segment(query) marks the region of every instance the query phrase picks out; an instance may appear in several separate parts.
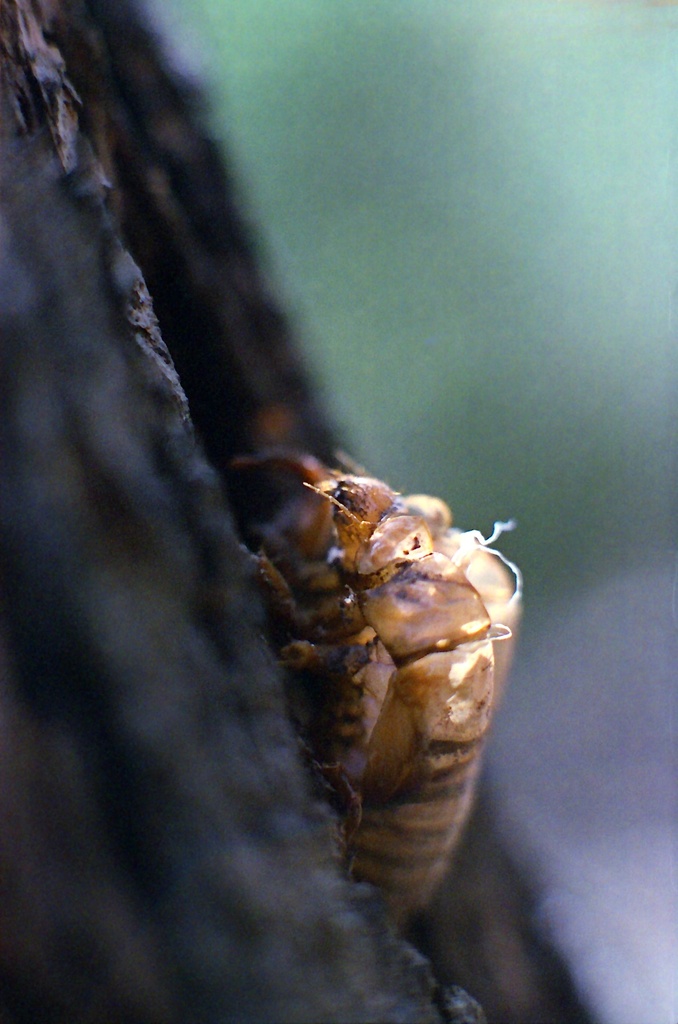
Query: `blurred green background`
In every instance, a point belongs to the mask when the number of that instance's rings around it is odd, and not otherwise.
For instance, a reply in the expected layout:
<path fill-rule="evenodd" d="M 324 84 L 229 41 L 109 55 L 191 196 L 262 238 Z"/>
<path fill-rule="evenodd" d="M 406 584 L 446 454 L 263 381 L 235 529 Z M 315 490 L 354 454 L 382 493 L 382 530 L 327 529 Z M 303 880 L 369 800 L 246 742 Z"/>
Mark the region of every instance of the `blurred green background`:
<path fill-rule="evenodd" d="M 292 315 L 350 454 L 401 491 L 425 491 L 449 499 L 458 525 L 490 532 L 494 519 L 516 517 L 520 527 L 502 546 L 525 569 L 528 637 L 546 607 L 657 553 L 675 558 L 672 512 L 672 419 L 677 391 L 671 314 L 678 280 L 675 152 L 678 135 L 678 8 L 637 3 L 507 2 L 496 0 L 171 0 L 183 40 L 211 81 L 214 127 L 231 149 L 250 216 L 259 226 L 272 277 Z"/>

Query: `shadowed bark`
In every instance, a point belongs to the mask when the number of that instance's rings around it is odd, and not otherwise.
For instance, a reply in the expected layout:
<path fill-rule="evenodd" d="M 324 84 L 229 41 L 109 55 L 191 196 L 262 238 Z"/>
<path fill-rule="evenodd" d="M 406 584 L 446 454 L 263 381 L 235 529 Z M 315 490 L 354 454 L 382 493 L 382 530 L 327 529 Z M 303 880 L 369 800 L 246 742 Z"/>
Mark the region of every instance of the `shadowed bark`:
<path fill-rule="evenodd" d="M 344 878 L 334 842 L 334 820 L 311 792 L 286 713 L 281 678 L 264 641 L 265 628 L 251 562 L 238 537 L 281 495 L 227 472 L 233 454 L 273 445 L 300 447 L 328 459 L 334 444 L 297 358 L 286 321 L 269 294 L 221 158 L 202 127 L 198 99 L 177 73 L 136 5 L 126 0 L 6 0 L 0 9 L 0 651 L 0 1020 L 4 1022 L 217 1021 L 480 1021 L 475 1003 L 440 989 L 423 957 L 391 932 L 377 894 Z"/>

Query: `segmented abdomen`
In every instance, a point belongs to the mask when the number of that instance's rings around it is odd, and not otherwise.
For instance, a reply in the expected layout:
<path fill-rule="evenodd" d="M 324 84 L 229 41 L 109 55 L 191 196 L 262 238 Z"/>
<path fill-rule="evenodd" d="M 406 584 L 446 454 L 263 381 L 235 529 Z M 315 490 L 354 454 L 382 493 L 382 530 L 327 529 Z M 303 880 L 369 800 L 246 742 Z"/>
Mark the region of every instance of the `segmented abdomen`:
<path fill-rule="evenodd" d="M 442 743 L 439 750 L 430 750 L 430 777 L 420 783 L 416 792 L 393 797 L 386 805 L 371 804 L 363 798 L 362 819 L 356 834 L 352 870 L 355 878 L 373 883 L 382 889 L 396 923 L 403 923 L 415 911 L 428 903 L 447 867 L 469 813 L 480 764 L 477 742 L 465 744 Z"/>
<path fill-rule="evenodd" d="M 367 762 L 361 781 L 363 820 L 353 839 L 353 875 L 381 886 L 395 921 L 402 922 L 416 909 L 426 904 L 443 874 L 467 818 L 480 765 L 480 751 L 490 722 L 494 689 L 494 655 L 490 634 L 477 641 L 460 644 L 452 650 L 422 655 L 393 673 L 382 710 L 368 743 Z"/>

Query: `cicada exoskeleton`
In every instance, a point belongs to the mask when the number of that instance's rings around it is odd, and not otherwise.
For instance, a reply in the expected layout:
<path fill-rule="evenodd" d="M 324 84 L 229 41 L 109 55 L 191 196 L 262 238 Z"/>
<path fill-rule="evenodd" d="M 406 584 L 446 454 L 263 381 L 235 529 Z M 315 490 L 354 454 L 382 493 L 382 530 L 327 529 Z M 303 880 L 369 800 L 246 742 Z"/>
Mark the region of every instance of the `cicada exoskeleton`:
<path fill-rule="evenodd" d="M 444 871 L 470 809 L 484 739 L 508 663 L 511 631 L 517 620 L 521 590 L 518 570 L 490 547 L 503 523 L 487 541 L 478 533 L 452 529 L 450 510 L 441 500 L 422 495 L 402 497 L 376 478 L 326 468 L 312 457 L 254 459 L 295 472 L 306 486 L 292 514 L 277 519 L 268 530 L 260 563 L 274 619 L 284 640 L 279 650 L 283 662 L 312 680 L 312 710 L 303 725 L 305 742 L 328 778 L 338 771 L 359 802 L 360 814 L 352 810 L 346 836 L 348 861 L 354 877 L 379 885 L 398 923 L 426 903 Z"/>

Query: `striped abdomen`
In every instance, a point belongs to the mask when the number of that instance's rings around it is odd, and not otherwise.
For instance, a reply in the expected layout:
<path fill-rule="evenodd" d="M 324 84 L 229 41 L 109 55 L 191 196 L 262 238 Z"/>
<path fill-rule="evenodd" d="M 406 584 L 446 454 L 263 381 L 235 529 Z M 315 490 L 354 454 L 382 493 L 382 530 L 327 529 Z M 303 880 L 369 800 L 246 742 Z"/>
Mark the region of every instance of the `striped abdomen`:
<path fill-rule="evenodd" d="M 373 883 L 382 889 L 393 919 L 399 924 L 428 902 L 447 868 L 472 804 L 475 782 L 480 766 L 479 743 L 459 744 L 449 743 L 430 753 L 430 777 L 414 792 L 397 795 L 384 805 L 372 805 L 363 801 L 361 825 L 354 840 L 355 852 L 352 869 L 355 878 Z"/>
<path fill-rule="evenodd" d="M 493 692 L 493 642 L 489 637 L 444 652 L 425 655 L 396 671 L 368 745 L 367 764 L 361 783 L 364 816 L 353 838 L 353 875 L 375 884 L 382 889 L 394 919 L 399 923 L 428 901 L 447 866 L 469 812 L 480 763 L 480 753 L 489 722 Z"/>

